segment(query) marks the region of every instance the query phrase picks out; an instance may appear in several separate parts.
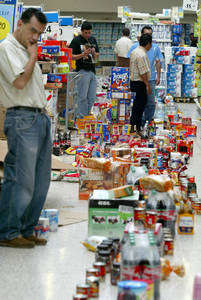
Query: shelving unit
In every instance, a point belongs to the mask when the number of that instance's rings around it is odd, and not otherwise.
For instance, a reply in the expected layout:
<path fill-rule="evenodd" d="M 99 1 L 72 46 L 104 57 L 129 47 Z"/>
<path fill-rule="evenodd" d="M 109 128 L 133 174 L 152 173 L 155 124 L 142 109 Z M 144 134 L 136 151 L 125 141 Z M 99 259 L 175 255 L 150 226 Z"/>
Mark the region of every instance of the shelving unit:
<path fill-rule="evenodd" d="M 119 22 L 111 22 L 100 21 L 96 22 L 91 22 L 92 26 L 93 35 L 96 39 L 99 47 L 100 52 L 99 57 L 99 61 L 100 63 L 104 63 L 108 62 L 113 63 L 116 61 L 116 57 L 114 51 L 114 47 L 116 42 L 122 35 L 122 31 L 125 26 L 125 25 Z"/>
<path fill-rule="evenodd" d="M 153 34 L 152 37 L 154 41 L 158 44 L 162 52 L 164 52 L 165 48 L 166 47 L 171 46 L 172 41 L 171 39 L 172 33 L 172 29 L 170 24 L 165 24 L 159 23 L 155 24 L 146 22 L 142 20 L 143 21 L 136 21 L 131 19 L 126 22 L 125 26 L 130 29 L 131 34 L 131 38 L 133 42 L 137 42 L 137 38 L 138 34 L 140 34 L 143 27 L 146 26 L 151 26 L 153 30 Z"/>

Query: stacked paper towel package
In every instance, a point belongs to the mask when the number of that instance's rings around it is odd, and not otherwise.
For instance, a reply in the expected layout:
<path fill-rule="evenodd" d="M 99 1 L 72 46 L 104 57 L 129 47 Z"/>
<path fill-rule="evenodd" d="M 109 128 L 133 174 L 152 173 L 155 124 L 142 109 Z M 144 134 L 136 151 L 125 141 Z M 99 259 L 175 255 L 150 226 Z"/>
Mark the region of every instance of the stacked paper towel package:
<path fill-rule="evenodd" d="M 167 76 L 166 74 L 167 93 L 174 97 L 193 98 L 197 97 L 197 92 L 195 76 L 194 65 L 197 49 L 198 48 L 192 47 L 167 47 L 165 50 L 165 57 Z"/>
<path fill-rule="evenodd" d="M 162 24 L 151 24 L 131 22 L 128 21 L 125 26 L 130 29 L 132 42 L 133 41 L 137 41 L 137 38 L 141 31 L 144 26 L 151 26 L 153 30 L 153 35 L 152 35 L 154 42 L 156 42 L 159 46 L 162 51 L 164 51 L 165 48 L 171 45 L 172 25 Z"/>

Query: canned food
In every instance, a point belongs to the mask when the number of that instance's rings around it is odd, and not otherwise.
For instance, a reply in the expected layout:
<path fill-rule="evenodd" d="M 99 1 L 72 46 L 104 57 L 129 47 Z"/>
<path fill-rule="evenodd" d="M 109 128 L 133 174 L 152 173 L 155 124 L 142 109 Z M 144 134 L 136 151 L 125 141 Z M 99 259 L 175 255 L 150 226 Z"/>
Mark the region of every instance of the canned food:
<path fill-rule="evenodd" d="M 94 276 L 95 277 L 99 277 L 99 270 L 95 268 L 89 268 L 91 269 L 87 269 L 86 272 L 86 277 Z"/>
<path fill-rule="evenodd" d="M 97 260 L 98 262 L 102 262 L 106 264 L 106 273 L 110 273 L 111 269 L 111 261 L 110 257 L 111 251 L 99 251 L 98 254 Z"/>
<path fill-rule="evenodd" d="M 155 225 L 157 221 L 157 213 L 153 211 L 147 211 L 146 214 L 146 227 L 150 229 L 155 229 Z"/>
<path fill-rule="evenodd" d="M 89 294 L 89 298 L 95 298 L 99 297 L 99 278 L 92 276 L 86 278 L 86 283 L 90 285 Z"/>
<path fill-rule="evenodd" d="M 174 240 L 170 238 L 169 239 L 165 239 L 164 242 L 164 254 L 167 255 L 173 255 L 174 251 Z"/>
<path fill-rule="evenodd" d="M 134 211 L 134 219 L 135 223 L 143 223 L 144 225 L 146 217 L 146 212 L 144 208 L 135 208 Z"/>
<path fill-rule="evenodd" d="M 93 266 L 94 268 L 99 270 L 99 277 L 101 282 L 105 281 L 106 271 L 106 263 L 100 262 L 94 262 Z"/>
<path fill-rule="evenodd" d="M 80 300 L 81 299 L 83 300 L 86 299 L 84 300 L 88 299 L 88 296 L 80 294 L 76 294 L 73 296 L 73 300 Z"/>
<path fill-rule="evenodd" d="M 88 296 L 89 295 L 89 291 L 90 287 L 88 284 L 78 284 L 76 287 L 76 293 L 79 294 Z"/>

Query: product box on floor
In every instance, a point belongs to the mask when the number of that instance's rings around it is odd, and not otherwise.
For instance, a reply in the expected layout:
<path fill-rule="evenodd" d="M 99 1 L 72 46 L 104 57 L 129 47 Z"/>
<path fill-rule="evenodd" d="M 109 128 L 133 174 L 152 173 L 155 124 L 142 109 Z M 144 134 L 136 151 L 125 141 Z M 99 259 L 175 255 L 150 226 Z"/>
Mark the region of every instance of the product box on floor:
<path fill-rule="evenodd" d="M 125 227 L 125 224 L 129 221 L 133 221 L 134 213 L 134 208 L 138 207 L 139 191 L 134 191 L 132 196 L 125 197 L 123 198 L 115 199 L 114 196 L 110 195 L 110 191 L 101 190 L 95 190 L 89 200 L 88 229 L 88 236 L 96 235 L 101 236 L 121 238 Z"/>
<path fill-rule="evenodd" d="M 113 163 L 110 171 L 108 172 L 104 172 L 106 171 L 96 169 L 84 168 L 83 167 L 79 169 L 80 178 L 79 185 L 79 200 L 88 200 L 91 193 L 95 190 L 108 190 L 122 186 L 124 186 L 126 183 L 127 176 L 129 172 L 131 163 L 126 163 L 117 162 Z"/>

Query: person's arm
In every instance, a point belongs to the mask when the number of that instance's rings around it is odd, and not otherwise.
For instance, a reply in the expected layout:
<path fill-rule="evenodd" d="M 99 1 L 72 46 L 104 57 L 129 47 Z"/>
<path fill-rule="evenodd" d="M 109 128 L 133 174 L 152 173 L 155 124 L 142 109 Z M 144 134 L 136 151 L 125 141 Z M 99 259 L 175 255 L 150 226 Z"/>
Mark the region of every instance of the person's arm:
<path fill-rule="evenodd" d="M 147 93 L 150 95 L 152 91 L 151 92 L 151 88 L 149 82 L 149 78 L 148 74 L 150 73 L 150 69 L 149 65 L 146 60 L 145 58 L 141 58 L 139 57 L 137 61 L 139 73 L 142 80 L 145 84 L 146 85 Z"/>
<path fill-rule="evenodd" d="M 33 44 L 28 47 L 27 50 L 30 56 L 29 60 L 24 69 L 24 72 L 21 74 L 14 80 L 13 85 L 16 89 L 20 90 L 24 89 L 27 84 L 29 81 L 32 75 L 35 65 L 35 64 L 37 60 L 37 44 Z"/>
<path fill-rule="evenodd" d="M 156 53 L 156 60 L 155 64 L 157 76 L 156 81 L 156 85 L 159 85 L 160 84 L 161 72 L 161 64 L 164 58 L 159 46 L 157 46 Z"/>
<path fill-rule="evenodd" d="M 93 47 L 91 52 L 94 60 L 97 60 L 99 56 L 99 48 L 97 42 L 95 38 L 93 38 L 94 40 L 95 47 Z"/>
<path fill-rule="evenodd" d="M 159 85 L 160 84 L 161 70 L 161 64 L 160 60 L 157 60 L 155 65 L 156 67 L 157 76 L 156 81 L 156 85 Z"/>
<path fill-rule="evenodd" d="M 86 59 L 91 52 L 91 49 L 89 49 L 91 48 L 87 49 L 83 52 L 80 54 L 73 54 L 72 56 L 72 60 L 80 60 L 81 58 L 86 57 Z"/>
<path fill-rule="evenodd" d="M 146 73 L 141 75 L 140 75 L 144 83 L 145 83 L 148 95 L 150 95 L 152 92 L 148 78 L 148 73 Z"/>

